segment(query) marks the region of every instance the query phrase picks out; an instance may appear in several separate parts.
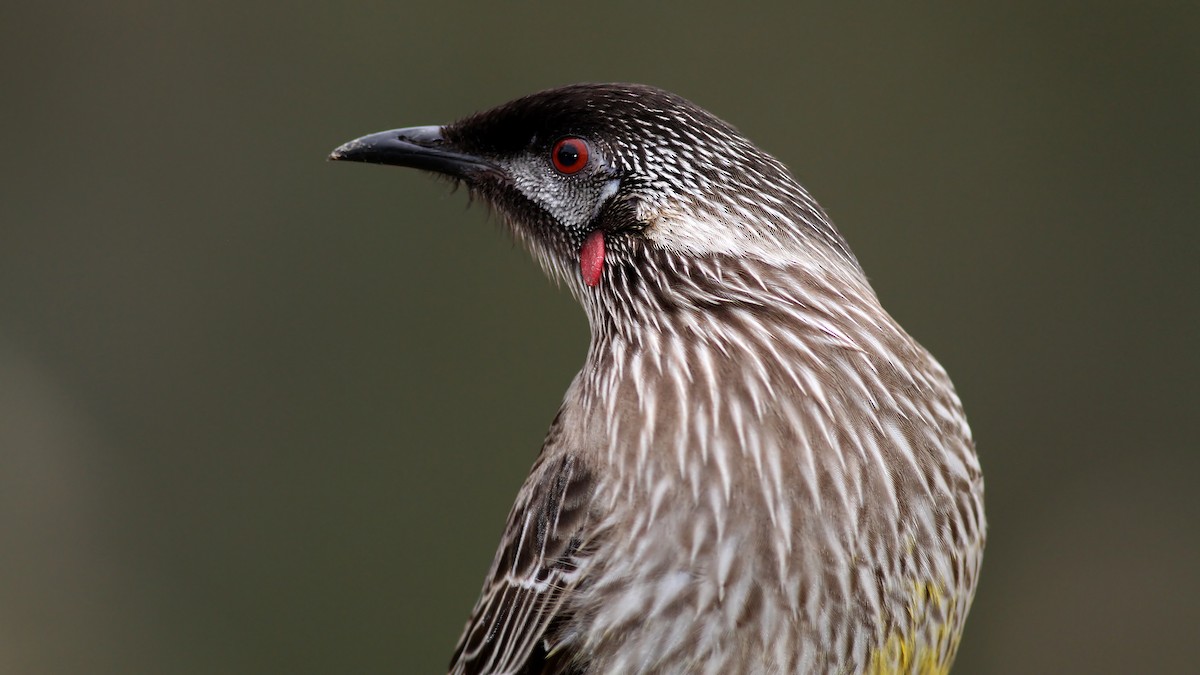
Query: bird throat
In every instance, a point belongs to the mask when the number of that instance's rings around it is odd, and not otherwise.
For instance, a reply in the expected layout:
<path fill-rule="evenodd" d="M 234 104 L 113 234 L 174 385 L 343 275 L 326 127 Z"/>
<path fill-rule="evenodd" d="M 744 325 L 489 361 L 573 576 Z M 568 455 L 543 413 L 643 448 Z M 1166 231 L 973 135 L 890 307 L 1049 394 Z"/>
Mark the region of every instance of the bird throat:
<path fill-rule="evenodd" d="M 582 279 L 587 286 L 593 287 L 599 284 L 603 270 L 605 251 L 605 241 L 603 231 L 598 229 L 590 233 L 584 241 L 580 251 L 580 267 Z"/>

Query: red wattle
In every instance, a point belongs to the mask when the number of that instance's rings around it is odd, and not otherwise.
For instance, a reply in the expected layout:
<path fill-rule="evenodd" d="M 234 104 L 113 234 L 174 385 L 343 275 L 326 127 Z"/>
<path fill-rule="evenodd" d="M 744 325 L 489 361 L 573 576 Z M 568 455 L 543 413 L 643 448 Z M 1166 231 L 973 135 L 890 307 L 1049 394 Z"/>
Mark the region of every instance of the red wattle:
<path fill-rule="evenodd" d="M 599 284 L 603 269 L 605 250 L 604 235 L 601 230 L 595 230 L 588 235 L 581 248 L 580 255 L 580 266 L 582 278 L 587 286 L 593 287 Z"/>

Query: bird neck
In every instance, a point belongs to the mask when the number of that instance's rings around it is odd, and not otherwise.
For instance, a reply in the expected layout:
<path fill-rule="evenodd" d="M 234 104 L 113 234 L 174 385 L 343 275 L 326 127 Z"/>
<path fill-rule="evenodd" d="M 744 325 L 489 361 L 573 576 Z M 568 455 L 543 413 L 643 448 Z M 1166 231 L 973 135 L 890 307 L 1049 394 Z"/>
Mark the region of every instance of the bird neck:
<path fill-rule="evenodd" d="M 574 288 L 588 316 L 594 349 L 620 342 L 634 349 L 651 348 L 667 335 L 696 341 L 724 343 L 746 337 L 749 331 L 761 331 L 779 338 L 801 334 L 815 334 L 848 345 L 855 343 L 854 333 L 879 326 L 863 326 L 861 318 L 883 316 L 890 330 L 899 330 L 878 304 L 876 296 L 856 263 L 842 264 L 835 260 L 799 261 L 783 265 L 754 258 L 715 254 L 702 256 L 682 255 L 659 246 L 625 242 L 608 257 L 609 269 L 601 284 L 593 289 L 577 283 Z"/>

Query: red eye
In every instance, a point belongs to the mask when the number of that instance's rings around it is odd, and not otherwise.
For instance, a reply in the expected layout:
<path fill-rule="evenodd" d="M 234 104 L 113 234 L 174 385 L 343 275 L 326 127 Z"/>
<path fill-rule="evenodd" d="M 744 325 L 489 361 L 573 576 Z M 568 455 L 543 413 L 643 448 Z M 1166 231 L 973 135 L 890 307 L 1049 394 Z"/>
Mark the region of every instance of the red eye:
<path fill-rule="evenodd" d="M 559 140 L 551 149 L 551 160 L 555 169 L 561 173 L 569 175 L 577 173 L 587 165 L 589 157 L 589 148 L 587 142 L 580 138 L 574 137 L 570 137 Z"/>

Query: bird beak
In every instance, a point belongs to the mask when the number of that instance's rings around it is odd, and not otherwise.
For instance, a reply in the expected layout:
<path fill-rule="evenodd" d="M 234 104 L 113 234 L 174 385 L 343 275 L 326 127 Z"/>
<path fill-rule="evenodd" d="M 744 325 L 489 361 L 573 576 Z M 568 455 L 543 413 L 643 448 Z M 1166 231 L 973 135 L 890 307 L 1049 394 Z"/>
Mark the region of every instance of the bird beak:
<path fill-rule="evenodd" d="M 500 172 L 500 167 L 482 158 L 458 151 L 445 140 L 440 126 L 421 126 L 398 129 L 371 134 L 348 142 L 336 148 L 329 156 L 330 160 L 349 161 L 409 167 L 464 178 L 483 172 Z"/>

